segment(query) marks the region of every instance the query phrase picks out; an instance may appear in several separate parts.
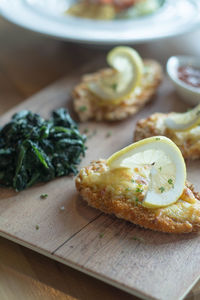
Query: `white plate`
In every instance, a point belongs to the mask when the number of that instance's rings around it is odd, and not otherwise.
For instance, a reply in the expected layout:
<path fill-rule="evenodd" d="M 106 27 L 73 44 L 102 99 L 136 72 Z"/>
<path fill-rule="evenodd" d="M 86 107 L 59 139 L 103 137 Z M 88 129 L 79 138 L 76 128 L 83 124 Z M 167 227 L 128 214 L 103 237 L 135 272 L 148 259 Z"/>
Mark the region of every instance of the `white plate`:
<path fill-rule="evenodd" d="M 70 40 L 76 42 L 95 44 L 125 44 L 146 42 L 151 40 L 169 37 L 188 32 L 200 25 L 200 0 L 166 0 L 164 5 L 155 13 L 151 15 L 133 20 L 127 20 L 100 21 L 77 18 L 63 14 L 73 0 L 0 0 L 0 12 L 3 17 L 16 24 L 31 30 L 64 40 Z"/>

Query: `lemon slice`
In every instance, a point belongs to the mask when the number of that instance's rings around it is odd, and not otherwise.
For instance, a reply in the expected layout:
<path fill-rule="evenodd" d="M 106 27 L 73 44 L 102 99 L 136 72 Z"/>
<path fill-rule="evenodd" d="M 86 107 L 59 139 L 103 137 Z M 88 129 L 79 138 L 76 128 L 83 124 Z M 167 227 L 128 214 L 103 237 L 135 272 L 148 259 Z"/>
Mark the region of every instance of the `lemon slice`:
<path fill-rule="evenodd" d="M 179 149 L 170 139 L 162 136 L 151 137 L 132 144 L 125 148 L 113 154 L 107 161 L 108 164 L 111 169 L 125 167 L 133 169 L 144 166 L 145 168 L 149 165 L 149 172 L 148 177 L 149 185 L 148 190 L 142 204 L 143 206 L 151 208 L 164 207 L 175 203 L 181 195 L 185 186 L 186 172 L 185 162 Z"/>
<path fill-rule="evenodd" d="M 184 131 L 189 130 L 197 126 L 198 125 L 200 125 L 200 104 L 196 106 L 196 107 L 189 111 L 184 113 L 171 113 L 169 117 L 165 119 L 165 125 L 169 128 L 175 131 Z"/>
<path fill-rule="evenodd" d="M 111 72 L 111 75 L 103 76 L 97 80 L 93 81 L 88 84 L 90 91 L 102 100 L 107 102 L 110 101 L 118 103 L 122 101 L 124 97 L 128 97 L 134 90 L 134 89 L 140 85 L 143 73 L 143 63 L 142 59 L 138 53 L 132 48 L 120 46 L 113 49 L 108 53 L 107 57 L 107 61 L 110 67 L 113 68 L 114 72 Z"/>

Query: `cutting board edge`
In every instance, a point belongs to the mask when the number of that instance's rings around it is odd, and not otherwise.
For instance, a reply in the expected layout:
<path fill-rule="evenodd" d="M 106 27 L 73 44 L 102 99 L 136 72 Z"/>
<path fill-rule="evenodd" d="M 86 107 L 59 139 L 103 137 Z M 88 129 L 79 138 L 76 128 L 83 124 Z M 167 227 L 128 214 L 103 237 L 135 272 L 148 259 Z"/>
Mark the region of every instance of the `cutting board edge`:
<path fill-rule="evenodd" d="M 2 232 L 0 232 L 0 237 L 2 237 L 11 241 L 19 245 L 27 248 L 37 253 L 38 253 L 65 265 L 83 273 L 94 278 L 102 281 L 114 287 L 124 291 L 134 296 L 140 297 L 144 300 L 156 300 L 157 298 L 152 297 L 148 295 L 144 295 L 139 292 L 129 288 L 116 282 L 95 273 L 96 272 L 89 271 L 86 269 L 82 268 L 76 264 L 71 263 L 54 254 L 53 254 L 35 246 L 18 239 L 16 239 L 12 236 L 7 235 Z M 183 300 L 195 285 L 198 281 L 200 279 L 200 275 L 191 285 L 187 290 L 179 299 L 179 300 Z"/>
<path fill-rule="evenodd" d="M 17 239 L 13 236 L 0 232 L 0 236 L 1 236 L 16 243 L 34 251 L 49 258 L 59 262 L 70 267 L 88 275 L 95 278 L 100 280 L 117 288 L 129 293 L 129 294 L 137 296 L 142 298 L 143 299 L 159 299 L 154 297 L 147 295 L 142 294 L 140 291 L 134 290 L 129 287 L 123 285 L 118 282 L 112 281 L 113 280 L 103 276 L 92 271 L 90 271 L 79 266 L 74 263 L 67 261 L 56 255 L 43 249 L 28 243 L 22 240 Z M 12 114 L 14 110 L 18 110 L 26 104 L 27 105 L 36 99 L 37 99 L 38 95 L 42 93 L 43 94 L 52 89 L 56 86 L 62 84 L 62 83 L 67 81 L 71 81 L 68 77 L 68 76 L 60 79 L 44 88 L 40 91 L 39 91 L 30 97 L 29 97 L 19 104 L 17 106 L 13 107 L 3 114 L 2 116 L 6 118 Z M 188 288 L 178 299 L 183 299 L 200 278 L 200 275 Z M 76 72 L 73 73 L 76 74 Z"/>
<path fill-rule="evenodd" d="M 19 245 L 29 249 L 37 253 L 38 253 L 65 265 L 83 273 L 94 278 L 102 281 L 114 287 L 124 291 L 134 296 L 139 297 L 144 300 L 157 300 L 157 298 L 152 297 L 149 295 L 144 295 L 142 294 L 138 291 L 136 291 L 118 283 L 103 277 L 103 276 L 96 274 L 95 272 L 89 271 L 86 269 L 82 268 L 76 264 L 70 263 L 71 262 L 65 260 L 58 256 L 44 250 L 33 245 L 27 243 L 21 240 L 17 239 L 12 236 L 5 234 L 2 232 L 0 232 L 0 237 L 2 237 L 15 243 Z M 182 297 L 181 296 L 180 300 L 184 298 Z M 188 289 L 189 292 L 192 289 Z"/>
<path fill-rule="evenodd" d="M 193 288 L 197 283 L 200 279 L 200 274 L 199 277 L 198 276 L 196 280 L 194 280 L 194 281 L 190 286 L 185 292 L 181 298 L 179 299 L 182 300 L 184 299 L 187 300 L 186 296 L 189 296 L 189 291 L 190 293 Z M 198 295 L 200 296 L 200 294 L 199 293 L 195 296 L 199 296 Z"/>

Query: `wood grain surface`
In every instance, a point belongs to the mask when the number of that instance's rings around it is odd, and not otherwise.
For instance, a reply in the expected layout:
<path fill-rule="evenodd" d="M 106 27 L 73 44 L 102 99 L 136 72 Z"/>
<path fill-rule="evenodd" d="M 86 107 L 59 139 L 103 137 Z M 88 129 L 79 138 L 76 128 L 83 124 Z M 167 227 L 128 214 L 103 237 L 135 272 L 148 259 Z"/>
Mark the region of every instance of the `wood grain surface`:
<path fill-rule="evenodd" d="M 98 57 L 101 61 L 101 55 L 100 50 L 86 49 L 43 38 L 16 28 L 1 20 L 0 27 L 1 52 L 0 57 L 0 111 L 3 112 L 46 85 L 65 74 L 69 77 L 76 67 L 88 60 Z M 53 299 L 54 295 L 60 299 L 96 299 L 100 292 L 101 298 L 114 299 L 134 299 L 129 295 L 80 273 L 70 269 L 12 243 L 1 238 L 0 256 L 1 260 L 0 275 L 1 280 L 0 299 L 27 299 L 28 295 L 37 299 Z M 56 243 L 63 243 L 66 234 L 66 240 L 77 231 L 74 241 L 77 245 L 76 264 L 80 263 L 82 253 L 88 254 L 87 246 L 84 250 L 77 241 L 79 237 L 79 226 L 89 223 L 82 232 L 90 239 L 93 232 L 96 252 L 89 254 L 93 257 L 84 262 L 86 268 L 91 265 L 99 266 L 105 262 L 98 261 L 99 252 L 103 248 L 108 259 L 110 255 L 108 239 L 114 234 L 114 246 L 120 251 L 119 239 L 124 241 L 126 245 L 131 242 L 132 246 L 138 247 L 136 241 L 131 239 L 132 235 L 142 231 L 125 222 L 101 215 L 93 209 L 88 209 L 80 199 L 75 200 L 77 206 L 67 206 L 67 217 L 77 218 L 76 210 L 80 208 L 78 215 L 80 222 L 74 228 L 74 224 L 65 233 L 63 229 L 66 224 L 65 212 L 61 217 L 59 208 L 65 200 L 61 198 L 53 208 L 49 210 L 49 203 L 52 202 L 53 197 L 44 204 L 36 197 L 43 191 L 44 185 L 32 189 L 37 196 L 25 204 L 25 198 L 29 198 L 30 194 L 24 194 L 23 198 L 18 201 L 14 201 L 14 196 L 11 192 L 6 201 L 2 201 L 7 193 L 1 193 L 1 206 L 7 211 L 20 213 L 20 209 L 17 202 L 23 202 L 27 211 L 30 204 L 34 206 L 33 210 L 37 210 L 37 207 L 48 207 L 48 217 L 55 217 L 53 224 L 49 223 L 51 235 L 56 235 Z M 62 101 L 67 101 L 66 91 L 68 79 L 65 86 L 63 81 L 52 88 L 42 93 L 42 99 L 49 98 L 48 109 L 40 104 L 36 109 L 37 97 L 33 99 L 34 105 L 29 107 L 37 110 L 42 111 L 44 116 L 55 106 L 60 106 Z M 25 230 L 21 230 L 20 220 L 15 218 L 15 228 L 5 221 L 8 216 L 5 212 L 5 218 L 2 223 L 5 230 L 12 229 L 12 234 L 18 234 L 20 239 L 28 237 L 38 246 L 41 240 L 41 235 L 46 234 L 47 229 L 43 228 L 44 220 L 42 220 L 39 236 L 35 235 L 34 224 L 40 220 L 36 218 Z M 144 54 L 151 53 L 151 56 L 156 56 L 162 50 L 159 59 L 164 62 L 169 54 L 163 44 L 157 43 L 156 51 L 152 51 L 156 45 L 143 46 L 139 47 Z M 67 249 L 68 245 L 73 246 L 72 239 L 54 253 L 58 256 L 66 259 L 66 255 L 73 256 L 73 248 Z M 179 247 L 187 244 L 185 258 L 190 256 L 190 246 L 196 238 L 177 239 L 176 246 L 179 252 Z M 107 141 L 108 149 L 100 148 L 95 155 L 109 155 L 112 148 L 114 134 Z M 171 109 L 172 102 L 168 103 L 168 96 L 176 97 L 168 84 L 165 88 L 167 109 Z M 124 136 L 119 147 L 129 143 L 131 136 L 130 132 L 123 131 Z M 97 139 L 105 139 L 106 127 L 101 125 L 98 129 Z M 54 252 L 57 248 L 51 247 L 52 243 L 47 242 L 40 247 L 45 250 Z M 190 299 L 197 296 L 200 290 L 197 284 L 189 296 Z M 195 165 L 188 167 L 193 171 L 188 175 L 196 181 Z M 196 48 L 192 48 L 194 39 L 191 35 L 191 43 L 187 43 L 185 48 L 191 47 L 194 54 Z M 113 232 L 107 232 L 108 228 L 100 226 L 106 222 L 110 224 Z M 142 114 L 153 111 L 155 107 L 151 104 Z M 190 272 L 190 281 L 196 276 L 195 267 Z M 105 230 L 105 239 L 99 239 L 99 231 Z M 38 265 L 37 275 L 32 271 L 37 265 L 37 259 L 42 261 Z M 126 276 L 130 276 L 129 281 L 133 280 L 133 273 L 127 270 Z M 56 189 L 57 181 L 50 183 L 51 189 Z M 84 288 L 78 291 L 77 286 L 84 281 Z M 172 39 L 170 47 L 176 49 L 176 42 Z M 120 130 L 121 126 L 115 125 L 110 131 Z M 93 231 L 86 235 L 85 230 L 94 226 Z M 190 284 L 184 276 L 183 287 Z M 60 225 L 61 229 L 61 234 L 57 236 L 56 232 Z M 54 222 L 59 219 L 60 220 L 58 228 L 56 223 L 56 229 Z M 169 249 L 171 244 L 167 237 L 166 242 Z M 1 119 L 2 124 L 9 116 L 9 115 Z M 195 259 L 199 256 L 197 246 Z M 10 259 L 5 259 L 10 250 Z M 129 121 L 123 123 L 130 128 Z M 147 239 L 144 247 L 148 247 L 149 243 Z M 60 100 L 55 100 L 58 92 Z M 180 42 L 184 43 L 184 39 L 180 37 Z M 90 124 L 92 130 L 96 124 Z M 117 269 L 111 271 L 117 274 Z M 177 103 L 176 109 L 181 105 Z M 180 47 L 179 52 L 184 50 Z M 18 266 L 15 270 L 16 261 Z M 30 286 L 29 290 L 24 287 Z M 97 217 L 96 221 L 91 221 Z M 166 246 L 161 245 L 161 249 Z M 57 273 L 58 265 L 60 269 Z M 118 226 L 119 230 L 114 229 Z M 68 288 L 64 287 L 67 283 Z M 129 248 L 125 250 L 130 252 Z M 34 191 L 38 190 L 38 194 Z M 82 217 L 86 214 L 86 218 Z"/>
<path fill-rule="evenodd" d="M 104 215 L 100 212 L 87 206 L 79 197 L 76 191 L 73 177 L 63 177 L 45 184 L 41 184 L 19 193 L 5 189 L 1 189 L 0 210 L 0 235 L 53 258 L 127 291 L 147 299 L 180 299 L 200 275 L 199 266 L 200 262 L 199 247 L 200 236 L 196 235 L 167 235 L 144 230 L 126 222 Z M 88 138 L 87 144 L 88 148 L 87 153 L 81 164 L 86 165 L 91 161 L 100 157 L 105 158 L 114 152 L 131 143 L 133 138 L 133 131 L 137 120 L 155 111 L 164 111 L 185 110 L 186 106 L 173 94 L 173 88 L 166 77 L 153 101 L 134 117 L 121 122 L 107 123 L 99 123 L 91 122 L 80 124 L 80 130 L 83 131 L 87 127 L 89 131 L 89 135 L 95 131 L 91 138 Z M 67 107 L 73 116 L 71 92 L 73 87 L 80 78 L 80 71 L 68 78 L 58 81 L 21 104 L 13 108 L 1 117 L 1 124 L 6 123 L 12 114 L 23 109 L 29 109 L 34 112 L 39 112 L 43 117 L 47 117 L 52 110 L 58 107 Z M 189 179 L 193 176 L 193 182 L 198 186 L 199 180 L 197 173 L 200 167 L 200 162 L 195 162 L 194 170 L 190 170 L 190 164 L 188 164 Z M 41 201 L 40 196 L 43 192 L 49 195 L 47 199 Z M 133 240 L 134 236 L 139 237 L 144 243 Z M 86 66 L 90 71 L 94 71 L 95 66 Z M 111 132 L 111 137 L 106 137 L 107 131 Z M 187 261 L 188 257 L 192 258 L 189 265 Z M 64 206 L 65 210 L 61 211 L 60 206 Z M 36 225 L 40 227 L 36 231 Z M 103 239 L 99 238 L 103 233 Z"/>

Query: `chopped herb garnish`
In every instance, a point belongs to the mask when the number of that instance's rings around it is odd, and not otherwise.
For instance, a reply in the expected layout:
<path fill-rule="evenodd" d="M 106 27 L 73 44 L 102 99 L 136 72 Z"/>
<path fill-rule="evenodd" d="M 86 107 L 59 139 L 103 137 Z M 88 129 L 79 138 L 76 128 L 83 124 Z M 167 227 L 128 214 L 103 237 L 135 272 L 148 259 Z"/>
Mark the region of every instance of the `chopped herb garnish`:
<path fill-rule="evenodd" d="M 136 193 L 142 193 L 143 191 L 143 189 L 140 189 L 138 186 L 136 189 Z"/>
<path fill-rule="evenodd" d="M 100 233 L 99 236 L 99 238 L 103 238 L 104 234 L 102 233 Z"/>
<path fill-rule="evenodd" d="M 133 179 L 131 179 L 131 182 L 134 183 L 136 181 Z"/>
<path fill-rule="evenodd" d="M 87 107 L 85 106 L 80 106 L 79 109 L 80 112 L 83 112 L 87 110 Z"/>
<path fill-rule="evenodd" d="M 160 187 L 159 189 L 162 194 L 165 190 L 165 188 L 164 187 Z"/>
<path fill-rule="evenodd" d="M 39 225 L 36 225 L 35 228 L 37 230 L 39 230 Z"/>
<path fill-rule="evenodd" d="M 40 197 L 42 199 L 46 199 L 48 196 L 48 194 L 41 194 Z"/>
<path fill-rule="evenodd" d="M 162 167 L 159 167 L 160 172 L 162 169 Z"/>
<path fill-rule="evenodd" d="M 113 86 L 111 86 L 114 91 L 116 91 L 117 87 L 117 84 L 115 83 L 113 84 L 111 85 Z"/>
<path fill-rule="evenodd" d="M 136 236 L 133 236 L 132 239 L 135 240 L 142 242 L 144 242 L 144 239 Z"/>
<path fill-rule="evenodd" d="M 86 127 L 83 132 L 84 133 L 88 133 L 89 131 L 88 127 L 87 129 Z"/>
<path fill-rule="evenodd" d="M 106 136 L 107 138 L 111 136 L 112 135 L 111 131 L 108 131 L 106 134 Z"/>
<path fill-rule="evenodd" d="M 156 138 L 156 140 L 160 140 L 160 138 Z"/>
<path fill-rule="evenodd" d="M 137 196 L 135 199 L 136 205 L 138 205 L 139 199 Z"/>
<path fill-rule="evenodd" d="M 26 110 L 14 114 L 10 122 L 0 129 L 0 184 L 8 187 L 12 187 L 17 191 L 23 190 L 38 182 L 46 182 L 60 176 L 68 175 L 77 173 L 77 166 L 80 162 L 81 156 L 85 154 L 85 137 L 80 134 L 76 123 L 71 118 L 67 110 L 63 108 L 61 108 L 54 111 L 50 119 L 45 120 L 37 114 L 31 112 Z"/>
<path fill-rule="evenodd" d="M 94 129 L 92 133 L 89 135 L 88 134 L 88 138 L 91 138 L 97 134 L 97 129 Z"/>
<path fill-rule="evenodd" d="M 172 187 L 174 187 L 173 180 L 171 179 L 169 179 L 168 182 L 171 186 L 172 184 Z"/>
<path fill-rule="evenodd" d="M 126 188 L 125 191 L 130 191 L 131 189 L 130 188 Z"/>

